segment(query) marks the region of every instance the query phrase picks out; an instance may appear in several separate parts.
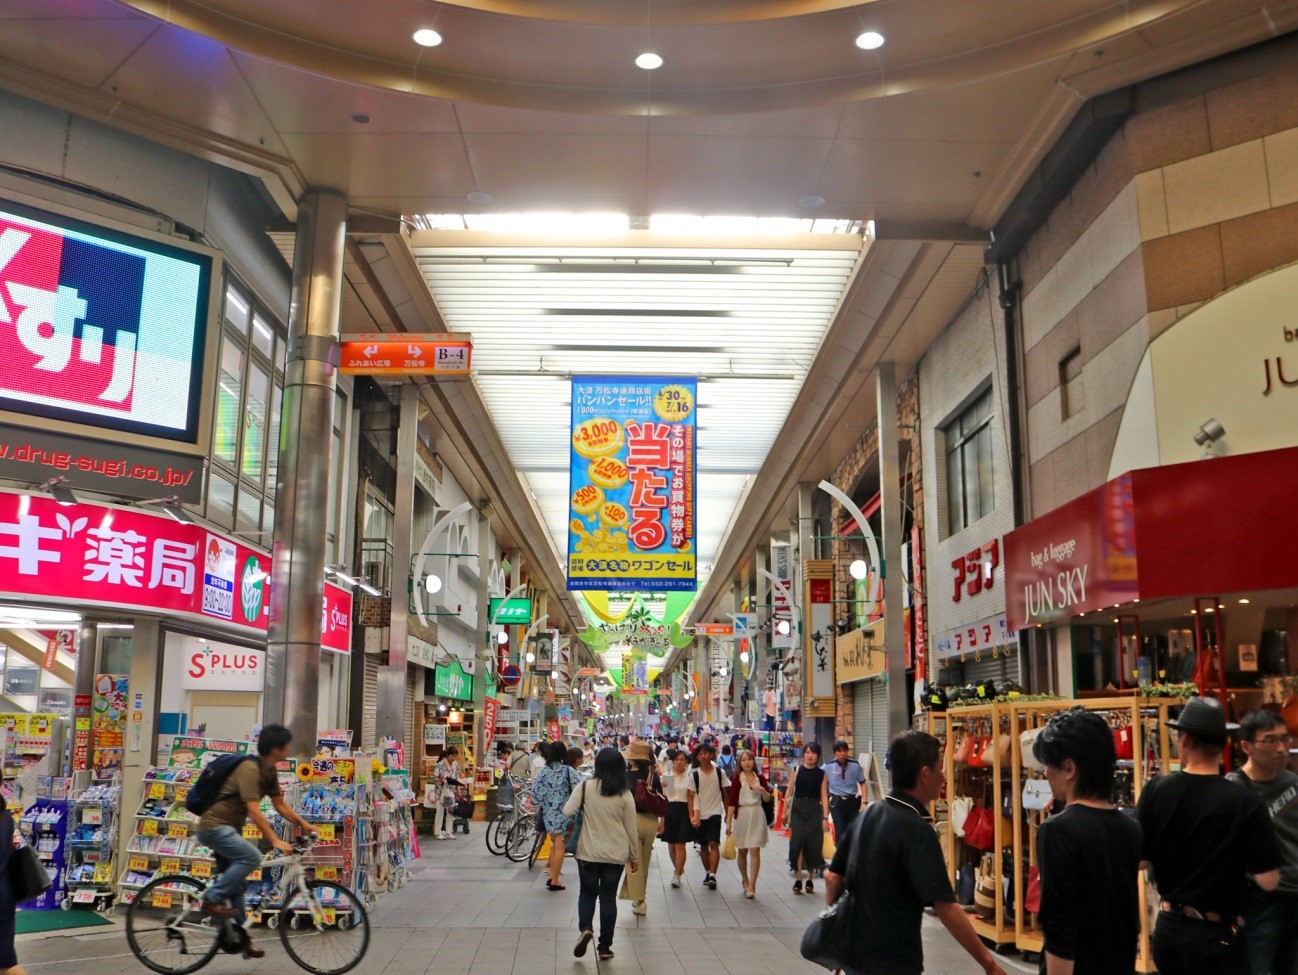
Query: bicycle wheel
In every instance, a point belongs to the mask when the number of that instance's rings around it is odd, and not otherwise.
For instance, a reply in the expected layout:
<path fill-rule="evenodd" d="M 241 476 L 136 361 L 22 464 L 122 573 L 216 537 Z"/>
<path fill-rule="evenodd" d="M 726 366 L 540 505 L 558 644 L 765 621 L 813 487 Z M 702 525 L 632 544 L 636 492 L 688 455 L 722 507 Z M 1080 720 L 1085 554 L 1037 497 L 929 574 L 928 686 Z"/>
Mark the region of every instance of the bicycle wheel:
<path fill-rule="evenodd" d="M 207 886 L 202 882 L 185 876 L 173 875 L 156 879 L 139 891 L 127 910 L 126 931 L 129 946 L 140 962 L 153 971 L 169 975 L 184 975 L 195 971 L 207 963 L 217 951 L 220 943 L 221 922 L 201 913 L 201 896 Z"/>
<path fill-rule="evenodd" d="M 528 870 L 532 869 L 538 859 L 547 837 L 547 833 L 537 832 L 534 838 L 533 845 L 528 858 Z"/>
<path fill-rule="evenodd" d="M 485 841 L 488 851 L 493 855 L 502 855 L 504 851 L 504 845 L 508 835 L 508 831 L 513 821 L 512 810 L 505 810 L 498 813 L 484 830 Z"/>
<path fill-rule="evenodd" d="M 511 827 L 506 840 L 505 855 L 512 862 L 519 863 L 525 860 L 530 856 L 536 834 L 536 825 L 533 818 L 528 817 L 520 820 Z"/>
<path fill-rule="evenodd" d="M 341 975 L 355 967 L 364 958 L 370 939 L 370 922 L 359 897 L 346 887 L 327 881 L 309 881 L 306 894 L 299 890 L 290 893 L 280 914 L 279 933 L 286 951 L 300 967 L 316 975 Z"/>

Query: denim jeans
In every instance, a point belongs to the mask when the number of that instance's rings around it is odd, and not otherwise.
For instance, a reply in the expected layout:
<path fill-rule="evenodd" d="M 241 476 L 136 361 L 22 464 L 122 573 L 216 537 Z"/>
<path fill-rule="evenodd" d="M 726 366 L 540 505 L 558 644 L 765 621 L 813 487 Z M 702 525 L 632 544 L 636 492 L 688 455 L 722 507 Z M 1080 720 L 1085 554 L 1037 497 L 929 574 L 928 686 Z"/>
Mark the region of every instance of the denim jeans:
<path fill-rule="evenodd" d="M 1244 917 L 1243 937 L 1247 951 L 1251 975 L 1298 975 L 1298 897 L 1269 894 L 1252 888 Z"/>
<path fill-rule="evenodd" d="M 617 917 L 616 895 L 618 882 L 623 871 L 623 864 L 593 862 L 578 860 L 578 868 L 580 885 L 578 900 L 578 926 L 580 931 L 592 930 L 597 897 L 600 910 L 600 925 L 597 947 L 601 952 L 611 948 Z"/>
<path fill-rule="evenodd" d="M 224 825 L 197 832 L 199 842 L 211 849 L 215 858 L 219 876 L 208 888 L 202 897 L 205 902 L 218 904 L 227 901 L 236 912 L 236 920 L 242 925 L 246 918 L 244 895 L 247 876 L 258 867 L 261 861 L 261 856 L 257 848 L 242 837 L 240 832 L 231 826 Z"/>

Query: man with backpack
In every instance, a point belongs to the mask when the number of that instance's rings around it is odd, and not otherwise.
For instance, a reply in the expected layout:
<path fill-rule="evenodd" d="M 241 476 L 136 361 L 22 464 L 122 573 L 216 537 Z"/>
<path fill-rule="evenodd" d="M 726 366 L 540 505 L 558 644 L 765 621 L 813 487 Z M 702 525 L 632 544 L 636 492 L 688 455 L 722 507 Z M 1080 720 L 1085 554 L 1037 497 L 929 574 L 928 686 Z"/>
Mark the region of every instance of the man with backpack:
<path fill-rule="evenodd" d="M 210 765 L 191 789 L 186 807 L 200 815 L 197 838 L 215 856 L 220 875 L 203 894 L 202 912 L 218 918 L 233 918 L 241 925 L 245 922 L 244 893 L 247 875 L 260 866 L 261 855 L 257 848 L 241 836 L 244 826 L 250 819 L 276 851 L 290 853 L 293 846 L 277 837 L 271 825 L 261 811 L 260 801 L 267 796 L 283 820 L 314 836 L 317 828 L 298 816 L 284 800 L 279 790 L 276 766 L 289 756 L 292 734 L 284 725 L 268 724 L 261 729 L 257 744 L 258 757 L 247 755 L 223 756 Z M 243 951 L 246 958 L 261 958 L 265 952 L 249 942 Z"/>
<path fill-rule="evenodd" d="M 719 863 L 721 827 L 725 809 L 725 796 L 730 783 L 724 772 L 714 764 L 715 746 L 705 740 L 695 751 L 696 768 L 691 772 L 687 782 L 689 812 L 691 823 L 695 830 L 701 859 L 705 868 L 704 885 L 714 890 L 718 887 L 715 875 Z"/>

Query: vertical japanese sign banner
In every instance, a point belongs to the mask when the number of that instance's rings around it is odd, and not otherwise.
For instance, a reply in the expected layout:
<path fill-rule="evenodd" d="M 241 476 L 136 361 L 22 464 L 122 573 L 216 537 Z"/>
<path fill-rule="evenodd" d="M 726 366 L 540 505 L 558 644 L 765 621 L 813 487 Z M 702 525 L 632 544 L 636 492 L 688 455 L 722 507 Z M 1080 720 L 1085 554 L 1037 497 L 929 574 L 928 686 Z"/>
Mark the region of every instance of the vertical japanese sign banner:
<path fill-rule="evenodd" d="M 482 753 L 485 761 L 489 759 L 495 738 L 496 728 L 501 706 L 500 700 L 492 697 L 486 697 L 484 701 L 483 720 L 483 748 Z"/>
<path fill-rule="evenodd" d="M 806 701 L 804 711 L 806 715 L 830 717 L 836 714 L 835 645 L 833 607 L 833 563 L 829 560 L 816 560 L 805 562 L 804 576 L 806 583 L 805 603 L 807 610 L 804 662 L 804 694 Z"/>
<path fill-rule="evenodd" d="M 568 562 L 568 589 L 690 591 L 696 588 L 695 483 L 696 479 L 697 385 L 695 378 L 629 377 L 574 377 L 572 381 L 572 423 L 570 453 L 570 505 Z"/>

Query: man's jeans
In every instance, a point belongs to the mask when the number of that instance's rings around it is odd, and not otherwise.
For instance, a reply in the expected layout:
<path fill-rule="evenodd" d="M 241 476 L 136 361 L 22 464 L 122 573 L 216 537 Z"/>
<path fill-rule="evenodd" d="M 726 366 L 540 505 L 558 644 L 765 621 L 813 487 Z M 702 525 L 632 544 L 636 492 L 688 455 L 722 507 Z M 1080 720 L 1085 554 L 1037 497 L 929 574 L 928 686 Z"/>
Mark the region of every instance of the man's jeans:
<path fill-rule="evenodd" d="M 617 918 L 617 907 L 616 898 L 618 882 L 624 869 L 622 864 L 593 862 L 578 860 L 578 869 L 580 884 L 578 900 L 578 926 L 580 931 L 592 930 L 596 904 L 598 899 L 600 916 L 600 929 L 598 933 L 597 950 L 606 951 L 611 947 Z"/>
<path fill-rule="evenodd" d="M 261 856 L 257 848 L 242 837 L 239 831 L 231 826 L 224 825 L 197 832 L 198 841 L 212 850 L 220 876 L 208 888 L 203 897 L 205 902 L 218 904 L 227 901 L 236 912 L 236 920 L 242 925 L 246 919 L 244 896 L 247 876 L 258 867 L 261 861 Z"/>
<path fill-rule="evenodd" d="M 860 795 L 847 797 L 831 796 L 829 801 L 831 818 L 834 826 L 835 843 L 842 842 L 852 821 L 860 810 L 861 803 Z"/>
<path fill-rule="evenodd" d="M 1197 920 L 1164 911 L 1159 913 L 1151 940 L 1152 954 L 1160 975 L 1246 975 L 1247 968 L 1242 935 L 1233 935 L 1230 924 Z"/>
<path fill-rule="evenodd" d="M 1244 917 L 1243 937 L 1247 951 L 1251 975 L 1298 975 L 1298 897 L 1270 894 L 1252 888 Z"/>

